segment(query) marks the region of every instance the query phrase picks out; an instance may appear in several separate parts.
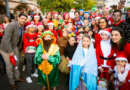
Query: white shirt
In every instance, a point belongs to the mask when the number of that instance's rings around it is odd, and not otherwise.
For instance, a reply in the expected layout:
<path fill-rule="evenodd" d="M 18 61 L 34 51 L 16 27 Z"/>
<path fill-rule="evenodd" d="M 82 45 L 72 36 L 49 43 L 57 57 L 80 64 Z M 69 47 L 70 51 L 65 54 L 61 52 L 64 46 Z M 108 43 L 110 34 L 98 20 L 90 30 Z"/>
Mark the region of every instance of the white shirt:
<path fill-rule="evenodd" d="M 88 53 L 88 49 L 84 48 L 83 48 L 85 56 L 84 63 L 87 62 L 87 58 L 86 60 Z"/>

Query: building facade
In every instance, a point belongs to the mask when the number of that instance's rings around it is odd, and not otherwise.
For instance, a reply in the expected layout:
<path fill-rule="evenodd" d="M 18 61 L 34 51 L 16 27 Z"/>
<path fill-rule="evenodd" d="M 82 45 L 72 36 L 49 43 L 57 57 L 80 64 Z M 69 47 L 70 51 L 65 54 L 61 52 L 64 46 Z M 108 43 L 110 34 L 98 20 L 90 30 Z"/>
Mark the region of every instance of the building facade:
<path fill-rule="evenodd" d="M 104 9 L 106 0 L 96 0 L 97 2 L 96 6 L 98 10 L 99 9 Z"/>

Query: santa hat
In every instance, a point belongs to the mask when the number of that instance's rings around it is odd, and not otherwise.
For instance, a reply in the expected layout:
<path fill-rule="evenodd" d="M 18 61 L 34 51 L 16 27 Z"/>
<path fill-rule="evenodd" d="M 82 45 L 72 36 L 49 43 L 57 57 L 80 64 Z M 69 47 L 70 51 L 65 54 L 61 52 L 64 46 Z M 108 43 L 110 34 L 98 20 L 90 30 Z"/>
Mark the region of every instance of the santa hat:
<path fill-rule="evenodd" d="M 105 11 L 109 11 L 109 8 L 107 7 L 103 10 Z"/>
<path fill-rule="evenodd" d="M 38 17 L 39 18 L 41 17 L 37 14 L 36 15 L 35 13 L 34 18 Z"/>
<path fill-rule="evenodd" d="M 49 21 L 47 20 L 49 19 L 45 18 L 41 21 L 45 22 L 43 21 Z"/>
<path fill-rule="evenodd" d="M 53 25 L 55 24 L 51 21 L 47 23 L 49 24 L 47 25 Z"/>
<path fill-rule="evenodd" d="M 35 25 L 30 22 L 27 22 L 25 27 L 26 29 L 32 26 L 33 26 Z"/>
<path fill-rule="evenodd" d="M 28 16 L 28 18 L 32 19 L 30 15 L 26 15 Z"/>
<path fill-rule="evenodd" d="M 71 12 L 74 11 L 75 13 L 75 8 L 73 8 L 72 7 Z"/>
<path fill-rule="evenodd" d="M 80 9 L 80 11 L 84 12 L 84 9 Z"/>
<path fill-rule="evenodd" d="M 40 21 L 37 26 L 37 28 L 40 27 L 44 28 L 42 23 Z"/>
<path fill-rule="evenodd" d="M 4 29 L 5 31 L 4 25 L 2 24 L 0 24 L 0 29 Z"/>
<path fill-rule="evenodd" d="M 69 13 L 65 13 L 63 16 L 64 17 L 68 14 L 69 15 L 69 19 L 70 17 Z"/>
<path fill-rule="evenodd" d="M 120 60 L 124 60 L 124 61 L 128 62 L 126 55 L 123 51 L 119 52 L 118 52 L 116 57 L 115 60 L 116 61 Z"/>
<path fill-rule="evenodd" d="M 88 14 L 89 16 L 89 12 L 84 12 L 84 14 Z"/>
<path fill-rule="evenodd" d="M 56 16 L 58 16 L 58 13 L 53 14 Z"/>
<path fill-rule="evenodd" d="M 95 21 L 97 19 L 99 19 L 103 16 L 99 15 L 95 17 Z"/>
<path fill-rule="evenodd" d="M 111 36 L 111 32 L 112 28 L 106 28 L 104 29 L 99 32 L 100 34 L 103 33 L 107 34 L 107 35 Z"/>

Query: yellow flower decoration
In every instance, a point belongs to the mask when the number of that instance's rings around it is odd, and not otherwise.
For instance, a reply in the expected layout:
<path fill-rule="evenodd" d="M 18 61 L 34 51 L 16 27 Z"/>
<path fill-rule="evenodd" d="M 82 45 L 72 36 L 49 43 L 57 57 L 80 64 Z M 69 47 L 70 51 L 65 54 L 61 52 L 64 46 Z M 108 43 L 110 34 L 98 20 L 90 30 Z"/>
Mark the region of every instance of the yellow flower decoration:
<path fill-rule="evenodd" d="M 75 37 L 75 34 L 72 32 L 73 33 L 69 34 L 69 37 Z"/>

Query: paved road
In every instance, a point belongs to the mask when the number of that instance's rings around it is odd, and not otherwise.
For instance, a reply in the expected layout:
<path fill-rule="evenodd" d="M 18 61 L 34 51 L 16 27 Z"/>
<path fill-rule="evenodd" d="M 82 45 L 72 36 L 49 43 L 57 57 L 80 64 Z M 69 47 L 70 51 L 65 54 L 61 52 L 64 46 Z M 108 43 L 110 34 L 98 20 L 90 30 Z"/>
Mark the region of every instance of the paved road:
<path fill-rule="evenodd" d="M 26 82 L 16 82 L 16 85 L 18 89 L 16 90 L 41 90 L 42 86 L 42 85 L 37 84 L 38 80 L 37 82 L 37 78 L 32 78 L 33 82 L 34 83 L 29 84 L 25 81 Z M 0 90 L 11 90 L 10 83 L 9 85 L 8 79 L 6 73 L 5 75 L 1 75 L 0 73 Z M 60 78 L 60 83 L 58 87 L 56 88 L 59 90 L 69 90 L 68 87 L 67 83 L 66 85 L 67 79 L 67 75 L 65 75 L 61 73 L 59 74 Z M 22 69 L 22 62 L 20 62 L 19 68 L 21 73 L 20 76 L 21 78 L 25 78 L 26 76 L 26 72 L 24 71 L 25 72 L 21 71 Z"/>

